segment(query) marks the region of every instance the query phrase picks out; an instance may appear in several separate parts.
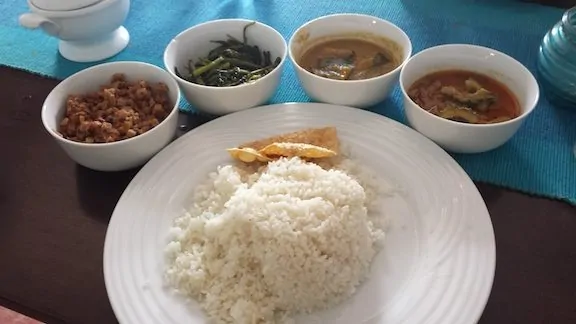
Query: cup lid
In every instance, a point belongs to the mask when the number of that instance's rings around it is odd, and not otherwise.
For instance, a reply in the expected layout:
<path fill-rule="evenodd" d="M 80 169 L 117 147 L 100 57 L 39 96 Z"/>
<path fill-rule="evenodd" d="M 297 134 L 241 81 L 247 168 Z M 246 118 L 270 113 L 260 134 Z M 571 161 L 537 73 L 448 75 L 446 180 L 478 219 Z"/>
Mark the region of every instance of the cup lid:
<path fill-rule="evenodd" d="M 31 4 L 39 9 L 49 11 L 67 11 L 76 10 L 91 6 L 95 4 L 106 0 L 76 0 L 72 1 L 66 0 L 30 0 Z"/>

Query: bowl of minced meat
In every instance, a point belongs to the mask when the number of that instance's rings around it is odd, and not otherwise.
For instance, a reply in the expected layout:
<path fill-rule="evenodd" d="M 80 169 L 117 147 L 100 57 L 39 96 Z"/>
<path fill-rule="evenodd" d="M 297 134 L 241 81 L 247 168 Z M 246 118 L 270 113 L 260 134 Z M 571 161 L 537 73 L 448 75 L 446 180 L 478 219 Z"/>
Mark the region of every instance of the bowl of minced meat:
<path fill-rule="evenodd" d="M 174 139 L 177 130 L 178 116 L 177 106 L 180 100 L 180 91 L 176 82 L 167 72 L 151 64 L 127 61 L 101 64 L 81 71 L 67 78 L 56 86 L 45 99 L 41 115 L 44 127 L 71 159 L 83 166 L 100 171 L 117 171 L 129 169 L 142 165 Z"/>

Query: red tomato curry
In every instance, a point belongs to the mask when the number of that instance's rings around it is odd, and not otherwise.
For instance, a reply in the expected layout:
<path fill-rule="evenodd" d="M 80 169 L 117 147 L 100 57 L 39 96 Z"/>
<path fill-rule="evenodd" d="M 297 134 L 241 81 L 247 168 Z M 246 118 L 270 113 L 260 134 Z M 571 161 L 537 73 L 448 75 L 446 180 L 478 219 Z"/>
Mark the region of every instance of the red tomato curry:
<path fill-rule="evenodd" d="M 462 70 L 443 70 L 426 75 L 412 84 L 408 91 L 409 97 L 422 108 L 440 117 L 460 122 L 478 124 L 494 123 L 507 121 L 518 117 L 521 112 L 520 106 L 517 98 L 508 87 L 496 80 L 483 74 Z"/>

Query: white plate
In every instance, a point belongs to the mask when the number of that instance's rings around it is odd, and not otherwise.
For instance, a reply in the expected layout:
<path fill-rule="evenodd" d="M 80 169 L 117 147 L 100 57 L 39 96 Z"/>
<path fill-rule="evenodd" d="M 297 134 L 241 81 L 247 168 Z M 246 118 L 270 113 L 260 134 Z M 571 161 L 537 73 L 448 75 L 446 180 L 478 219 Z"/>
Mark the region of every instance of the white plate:
<path fill-rule="evenodd" d="M 473 182 L 452 158 L 435 144 L 406 126 L 376 114 L 353 108 L 321 104 L 295 103 L 254 108 L 220 118 L 194 129 L 159 153 L 140 171 L 127 188 L 116 206 L 107 231 L 104 252 L 104 272 L 107 291 L 116 316 L 121 324 L 136 324 L 207 323 L 196 302 L 188 303 L 176 297 L 163 285 L 162 274 L 165 265 L 163 251 L 167 243 L 168 230 L 173 220 L 181 211 L 193 188 L 220 164 L 230 162 L 225 149 L 253 139 L 314 126 L 336 126 L 342 142 L 351 148 L 351 156 L 375 172 L 383 181 L 401 187 L 401 193 L 382 200 L 382 209 L 390 218 L 390 227 L 385 246 L 376 257 L 372 266 L 372 274 L 349 301 L 328 311 L 298 318 L 298 324 L 320 323 L 345 324 L 355 323 L 404 324 L 468 324 L 477 322 L 486 304 L 492 285 L 495 268 L 495 240 L 491 221 L 485 205 Z"/>

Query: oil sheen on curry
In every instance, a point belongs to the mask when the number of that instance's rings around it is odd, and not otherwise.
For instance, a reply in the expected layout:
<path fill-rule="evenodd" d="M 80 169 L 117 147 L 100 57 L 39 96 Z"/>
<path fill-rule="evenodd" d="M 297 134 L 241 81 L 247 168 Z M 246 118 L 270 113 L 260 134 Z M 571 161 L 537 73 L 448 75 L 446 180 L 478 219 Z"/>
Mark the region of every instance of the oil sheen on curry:
<path fill-rule="evenodd" d="M 384 46 L 371 41 L 358 38 L 337 38 L 324 41 L 314 45 L 304 52 L 299 61 L 299 65 L 310 72 L 322 77 L 338 80 L 359 80 L 373 78 L 387 73 L 398 67 L 401 63 L 401 58 L 400 47 L 388 40 L 392 45 L 390 50 Z"/>
<path fill-rule="evenodd" d="M 425 76 L 413 83 L 408 92 L 409 97 L 422 108 L 440 117 L 459 122 L 477 124 L 497 123 L 514 119 L 520 115 L 520 108 L 518 100 L 507 86 L 485 75 L 474 72 L 462 70 L 445 70 L 432 73 Z"/>

